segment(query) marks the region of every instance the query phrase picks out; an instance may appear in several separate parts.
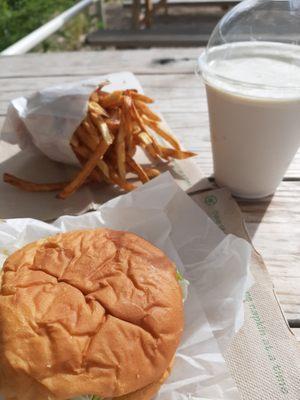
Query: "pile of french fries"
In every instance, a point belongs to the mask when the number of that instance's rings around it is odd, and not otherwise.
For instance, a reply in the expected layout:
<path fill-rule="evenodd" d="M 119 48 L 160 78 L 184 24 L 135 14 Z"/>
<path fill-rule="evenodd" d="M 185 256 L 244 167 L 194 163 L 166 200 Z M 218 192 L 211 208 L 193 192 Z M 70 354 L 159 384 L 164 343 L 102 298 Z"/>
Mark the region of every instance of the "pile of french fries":
<path fill-rule="evenodd" d="M 90 96 L 86 117 L 74 133 L 70 143 L 71 147 L 82 167 L 72 181 L 66 182 L 39 184 L 23 180 L 10 174 L 3 174 L 4 181 L 26 191 L 59 191 L 58 198 L 66 199 L 83 185 L 92 182 L 105 182 L 118 186 L 127 192 L 134 189 L 135 185 L 126 179 L 129 172 L 135 174 L 143 184 L 160 173 L 156 167 L 143 167 L 134 158 L 138 146 L 141 147 L 153 164 L 163 161 L 168 162 L 171 158 L 184 159 L 196 155 L 191 152 L 182 150 L 177 139 L 166 130 L 162 126 L 160 117 L 149 108 L 148 104 L 153 103 L 152 99 L 134 90 L 116 91 L 109 93 L 102 90 L 105 84 L 101 84 Z M 161 138 L 171 146 L 167 147 L 157 139 L 156 135 Z"/>

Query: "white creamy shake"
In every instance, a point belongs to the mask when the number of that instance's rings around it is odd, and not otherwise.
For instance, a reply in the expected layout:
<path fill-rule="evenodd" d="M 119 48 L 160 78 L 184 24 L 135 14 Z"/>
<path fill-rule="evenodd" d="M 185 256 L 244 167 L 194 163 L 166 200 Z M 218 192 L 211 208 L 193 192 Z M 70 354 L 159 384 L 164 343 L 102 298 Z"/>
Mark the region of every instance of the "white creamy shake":
<path fill-rule="evenodd" d="M 259 198 L 271 194 L 275 191 L 300 144 L 300 46 L 261 42 L 242 42 L 240 43 L 220 46 L 215 48 L 207 55 L 205 67 L 202 71 L 207 91 L 214 162 L 215 177 L 218 184 L 229 187 L 235 195 L 250 198 Z"/>

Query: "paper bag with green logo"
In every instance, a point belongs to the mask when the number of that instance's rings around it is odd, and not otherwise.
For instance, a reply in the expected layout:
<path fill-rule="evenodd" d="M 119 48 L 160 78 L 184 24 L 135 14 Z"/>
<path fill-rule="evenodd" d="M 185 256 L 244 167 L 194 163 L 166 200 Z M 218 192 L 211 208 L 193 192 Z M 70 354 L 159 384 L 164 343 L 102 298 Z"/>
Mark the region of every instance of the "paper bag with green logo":
<path fill-rule="evenodd" d="M 247 293 L 245 300 L 245 324 L 235 337 L 226 356 L 232 375 L 235 380 L 243 400 L 300 400 L 300 347 L 290 330 L 277 300 L 271 280 L 261 256 L 253 249 L 251 269 L 254 280 L 253 286 Z M 192 197 L 201 208 L 205 210 L 215 223 L 227 233 L 233 233 L 250 241 L 244 225 L 241 213 L 236 203 L 231 197 L 228 191 L 224 189 L 220 189 L 191 195 Z M 211 319 L 208 311 L 207 313 L 207 319 Z"/>

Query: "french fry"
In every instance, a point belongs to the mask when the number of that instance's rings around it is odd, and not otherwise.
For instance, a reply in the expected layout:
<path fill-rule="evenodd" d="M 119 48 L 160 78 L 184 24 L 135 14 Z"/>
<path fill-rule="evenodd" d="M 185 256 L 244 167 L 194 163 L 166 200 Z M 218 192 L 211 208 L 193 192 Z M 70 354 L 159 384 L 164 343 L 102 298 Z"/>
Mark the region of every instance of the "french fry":
<path fill-rule="evenodd" d="M 106 179 L 101 170 L 95 168 L 91 173 L 89 177 L 85 180 L 85 184 L 91 182 L 97 183 L 98 184 L 104 181 L 108 183 L 109 183 Z M 86 160 L 83 158 L 79 156 L 77 156 L 83 167 L 85 164 Z"/>
<path fill-rule="evenodd" d="M 71 146 L 78 160 L 81 164 L 82 165 L 84 165 L 89 158 L 90 154 L 89 150 L 82 145 L 79 144 L 75 146 L 71 143 Z M 101 172 L 95 169 L 94 169 L 90 175 L 91 181 L 98 182 L 98 183 L 102 182 L 104 177 L 103 176 Z"/>
<path fill-rule="evenodd" d="M 108 119 L 107 118 L 106 123 L 110 131 L 114 134 L 118 132 L 120 124 L 120 121 L 114 120 L 112 119 Z"/>
<path fill-rule="evenodd" d="M 90 101 L 88 105 L 88 107 L 90 111 L 105 117 L 108 117 L 108 114 L 104 109 L 98 102 Z"/>
<path fill-rule="evenodd" d="M 98 128 L 99 124 L 103 122 L 105 117 L 92 111 L 91 111 L 89 112 L 88 113 L 86 119 L 87 120 L 97 129 L 97 135 L 99 134 L 99 130 Z"/>
<path fill-rule="evenodd" d="M 149 167 L 145 167 L 143 168 L 150 180 L 151 179 L 152 179 L 160 175 L 160 171 L 158 169 Z"/>
<path fill-rule="evenodd" d="M 136 149 L 136 145 L 134 143 L 134 138 L 132 132 L 132 131 L 127 132 L 127 133 L 125 137 L 126 145 L 126 152 L 132 156 L 135 154 Z"/>
<path fill-rule="evenodd" d="M 120 122 L 121 116 L 121 108 L 115 108 L 110 111 L 110 118 L 111 120 Z"/>
<path fill-rule="evenodd" d="M 151 139 L 153 147 L 158 156 L 161 156 L 162 154 L 160 146 L 155 137 L 150 134 L 147 132 L 148 137 Z"/>
<path fill-rule="evenodd" d="M 128 119 L 126 119 L 126 113 L 129 113 L 132 103 L 131 99 L 127 96 L 123 96 L 123 100 L 122 109 L 121 107 L 122 112 L 119 130 L 116 140 L 116 147 L 117 159 L 118 171 L 121 179 L 125 179 L 126 175 L 126 148 L 125 143 L 126 137 L 127 139 L 131 132 L 126 131 L 126 128 L 128 128 Z"/>
<path fill-rule="evenodd" d="M 100 99 L 100 105 L 104 108 L 114 108 L 120 106 L 121 106 L 123 93 L 122 91 L 115 91 L 101 98 Z"/>
<path fill-rule="evenodd" d="M 140 93 L 132 91 L 130 91 L 130 93 L 131 97 L 135 100 L 138 100 L 143 102 L 149 104 L 153 103 L 154 101 L 153 99 Z"/>
<path fill-rule="evenodd" d="M 107 86 L 110 82 L 106 80 L 99 84 L 98 86 L 91 95 L 90 97 L 90 101 L 100 102 L 99 101 L 100 98 L 105 92 L 102 91 L 103 87 Z"/>
<path fill-rule="evenodd" d="M 70 141 L 70 144 L 73 150 L 73 147 L 75 147 L 79 146 L 79 140 L 77 136 L 75 135 L 75 131 Z"/>
<path fill-rule="evenodd" d="M 144 102 L 137 100 L 135 100 L 134 103 L 138 111 L 142 114 L 147 116 L 148 118 L 158 122 L 162 121 L 161 120 L 161 118 L 156 115 Z"/>
<path fill-rule="evenodd" d="M 103 87 L 104 87 L 110 84 L 110 81 L 109 80 L 105 80 L 101 82 L 98 86 L 96 90 L 99 94 L 100 92 L 104 93 L 102 91 Z"/>
<path fill-rule="evenodd" d="M 135 130 L 137 130 L 137 125 L 139 128 L 139 130 L 146 132 L 147 130 L 146 126 L 142 118 L 139 114 L 137 109 L 135 105 L 135 102 L 133 102 L 131 109 L 131 114 L 136 123 Z"/>
<path fill-rule="evenodd" d="M 93 111 L 89 111 L 88 114 L 89 118 L 93 123 L 95 126 L 96 127 L 97 127 L 99 123 L 99 119 L 101 121 L 103 120 L 102 116 Z"/>
<path fill-rule="evenodd" d="M 146 146 L 152 145 L 152 141 L 146 132 L 143 131 L 141 132 L 137 135 L 140 140 L 140 143 L 145 145 Z"/>
<path fill-rule="evenodd" d="M 131 135 L 131 139 L 130 146 L 128 145 L 126 152 L 130 157 L 134 157 L 135 153 L 136 155 L 137 146 L 134 141 L 133 135 Z"/>
<path fill-rule="evenodd" d="M 149 178 L 147 174 L 141 165 L 138 164 L 133 158 L 128 155 L 127 154 L 126 161 L 129 166 L 131 170 L 137 174 L 142 183 L 145 183 L 149 181 Z"/>
<path fill-rule="evenodd" d="M 97 129 L 93 123 L 89 115 L 88 115 L 84 121 L 83 120 L 82 125 L 85 130 L 89 135 L 93 137 L 93 138 L 98 144 L 99 140 L 99 133 Z"/>
<path fill-rule="evenodd" d="M 58 195 L 59 198 L 64 199 L 68 197 L 78 189 L 85 181 L 90 175 L 96 166 L 98 160 L 102 158 L 109 146 L 102 140 L 97 146 L 94 153 L 84 166 L 83 168 L 76 176 Z"/>
<path fill-rule="evenodd" d="M 123 114 L 125 111 L 125 113 L 129 111 L 132 106 L 133 102 L 131 97 L 127 95 L 124 95 L 123 97 L 123 101 L 122 108 Z"/>
<path fill-rule="evenodd" d="M 71 146 L 73 150 L 79 161 L 83 163 L 87 161 L 85 160 L 88 160 L 90 156 L 90 151 L 83 145 L 78 143 L 80 142 L 78 141 L 77 145 L 75 145 L 71 143 Z"/>
<path fill-rule="evenodd" d="M 145 150 L 149 157 L 153 159 L 159 159 L 159 158 L 161 151 L 159 146 L 155 139 L 151 138 L 147 132 L 147 128 L 143 121 L 142 117 L 139 114 L 134 102 L 132 105 L 132 113 L 135 119 L 139 126 L 142 130 L 142 132 L 138 133 L 138 136 L 140 140 L 140 143 Z"/>
<path fill-rule="evenodd" d="M 118 176 L 118 175 L 114 170 L 114 168 L 110 165 L 108 165 L 110 172 L 110 179 L 116 184 L 126 191 L 132 191 L 136 186 L 130 183 Z"/>
<path fill-rule="evenodd" d="M 132 97 L 133 92 L 134 93 L 138 93 L 137 89 L 127 89 L 123 91 L 123 93 L 124 95 Z"/>
<path fill-rule="evenodd" d="M 139 142 L 149 156 L 154 159 L 159 159 L 159 156 L 155 150 L 153 143 L 151 139 L 146 132 L 142 132 L 137 135 L 139 140 Z"/>
<path fill-rule="evenodd" d="M 160 127 L 157 122 L 150 120 L 147 118 L 143 118 L 144 123 L 154 131 L 166 141 L 170 143 L 175 149 L 180 150 L 181 148 L 179 141 L 172 135 Z"/>
<path fill-rule="evenodd" d="M 103 178 L 105 178 L 109 180 L 109 170 L 106 163 L 102 160 L 98 160 L 97 162 L 97 166 L 99 170 L 98 172 L 100 172 Z M 84 146 L 79 146 L 74 149 L 76 154 L 83 158 L 83 159 L 87 160 L 89 159 L 91 154 L 88 148 L 83 145 Z M 93 173 L 95 171 L 94 169 Z"/>
<path fill-rule="evenodd" d="M 103 160 L 98 160 L 97 165 L 100 170 L 103 174 L 106 179 L 110 179 L 110 174 L 109 169 L 106 162 Z"/>
<path fill-rule="evenodd" d="M 99 127 L 102 134 L 102 136 L 104 140 L 107 144 L 108 146 L 112 144 L 114 140 L 114 136 L 111 134 L 107 124 L 104 122 L 102 122 Z"/>
<path fill-rule="evenodd" d="M 161 146 L 160 146 L 163 157 L 167 159 L 171 158 L 180 159 L 184 159 L 196 156 L 197 154 L 190 151 L 186 151 L 173 149 Z"/>
<path fill-rule="evenodd" d="M 96 89 L 90 96 L 89 101 L 92 102 L 96 102 L 96 104 L 99 100 L 99 95 Z"/>
<path fill-rule="evenodd" d="M 83 143 L 92 151 L 94 151 L 95 147 L 99 144 L 99 138 L 96 139 L 95 137 L 88 135 L 87 131 L 85 130 L 83 126 L 79 126 L 75 132 L 75 134 L 79 140 Z"/>
<path fill-rule="evenodd" d="M 131 117 L 132 99 L 128 96 L 124 96 L 124 103 L 122 108 L 124 119 L 124 126 L 126 133 L 125 138 L 126 146 L 126 150 L 127 152 L 131 157 L 135 155 L 136 150 L 136 146 L 134 143 L 134 137 L 133 139 L 134 131 L 133 122 Z"/>
<path fill-rule="evenodd" d="M 87 116 L 87 120 L 90 121 L 96 131 L 97 136 L 101 136 L 105 141 L 108 145 L 112 144 L 114 138 L 111 134 L 107 124 L 104 120 L 103 118 L 95 116 L 92 112 L 88 118 Z"/>
<path fill-rule="evenodd" d="M 5 173 L 3 175 L 3 181 L 10 184 L 11 185 L 28 192 L 48 192 L 61 190 L 70 182 L 43 183 L 36 183 L 29 181 L 21 179 L 11 174 Z"/>
<path fill-rule="evenodd" d="M 144 149 L 145 153 L 146 152 L 150 159 L 159 159 L 159 157 L 153 146 L 153 142 L 152 141 L 149 137 L 147 132 L 147 128 L 137 110 L 135 106 L 135 105 L 134 101 L 131 108 L 133 118 L 134 118 L 138 126 L 140 131 L 138 133 L 137 127 L 135 133 L 138 139 L 136 143 L 140 144 Z"/>
<path fill-rule="evenodd" d="M 115 147 L 117 158 L 117 164 L 118 172 L 122 180 L 123 179 L 124 180 L 126 176 L 126 164 L 125 143 L 125 136 L 126 134 L 124 121 L 124 117 L 122 117 L 120 125 L 118 134 L 116 140 Z"/>
<path fill-rule="evenodd" d="M 127 179 L 123 179 L 117 174 L 116 170 L 117 166 L 117 155 L 115 149 L 115 144 L 114 147 L 110 149 L 107 153 L 107 165 L 109 169 L 109 175 L 111 182 L 119 186 L 123 189 L 129 191 L 133 190 L 134 186 L 130 183 L 125 180 Z"/>

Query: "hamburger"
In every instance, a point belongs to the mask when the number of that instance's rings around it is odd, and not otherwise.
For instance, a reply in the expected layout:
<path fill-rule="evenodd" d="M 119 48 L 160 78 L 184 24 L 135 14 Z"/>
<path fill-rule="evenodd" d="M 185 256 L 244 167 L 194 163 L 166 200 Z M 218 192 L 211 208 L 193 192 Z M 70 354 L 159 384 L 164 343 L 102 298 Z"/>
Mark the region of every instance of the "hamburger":
<path fill-rule="evenodd" d="M 148 400 L 153 398 L 168 375 L 183 331 L 183 301 L 175 266 L 163 252 L 145 240 L 132 233 L 107 229 L 95 229 L 69 232 L 37 241 L 22 248 L 7 258 L 4 265 L 0 293 L 0 394 L 8 400 L 66 400 L 88 395 L 95 399 L 138 400 Z"/>

